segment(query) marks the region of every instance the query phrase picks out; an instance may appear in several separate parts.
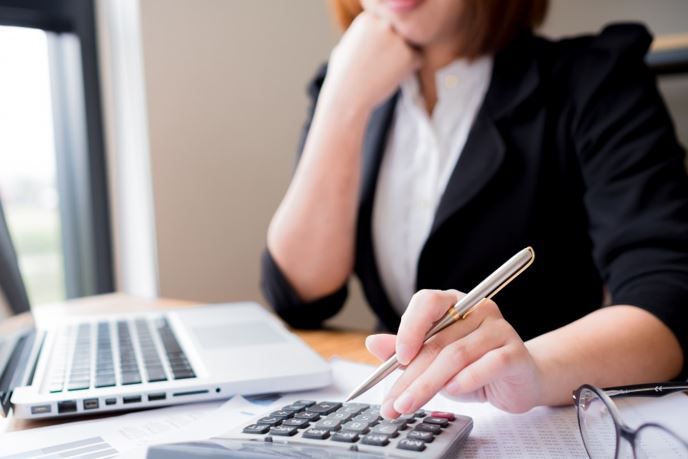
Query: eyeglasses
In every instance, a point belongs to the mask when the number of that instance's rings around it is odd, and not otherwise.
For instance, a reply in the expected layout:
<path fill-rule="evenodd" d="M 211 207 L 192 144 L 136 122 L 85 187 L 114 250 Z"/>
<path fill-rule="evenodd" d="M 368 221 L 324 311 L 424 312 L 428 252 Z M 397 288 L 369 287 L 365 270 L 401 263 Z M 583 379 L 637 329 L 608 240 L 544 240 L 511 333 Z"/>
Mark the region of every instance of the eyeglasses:
<path fill-rule="evenodd" d="M 583 385 L 573 393 L 582 440 L 590 459 L 653 458 L 675 458 L 688 459 L 688 443 L 673 432 L 665 427 L 655 423 L 646 423 L 633 430 L 622 421 L 619 410 L 611 399 L 617 396 L 658 396 L 688 390 L 688 383 L 662 383 L 601 389 L 591 385 Z"/>

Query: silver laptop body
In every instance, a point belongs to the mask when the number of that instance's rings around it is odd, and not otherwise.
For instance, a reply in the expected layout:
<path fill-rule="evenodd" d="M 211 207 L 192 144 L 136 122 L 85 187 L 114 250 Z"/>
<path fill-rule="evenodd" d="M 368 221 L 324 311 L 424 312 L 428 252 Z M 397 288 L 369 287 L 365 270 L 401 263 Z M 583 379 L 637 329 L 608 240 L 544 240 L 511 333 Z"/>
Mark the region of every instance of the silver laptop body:
<path fill-rule="evenodd" d="M 71 317 L 57 323 L 44 324 L 10 335 L 0 336 L 0 403 L 6 413 L 12 407 L 15 418 L 34 419 L 61 416 L 71 416 L 110 411 L 134 409 L 226 398 L 236 394 L 253 394 L 302 390 L 325 386 L 331 382 L 330 370 L 326 362 L 294 335 L 289 332 L 280 321 L 257 304 L 247 302 L 193 307 L 157 312 L 133 313 Z"/>

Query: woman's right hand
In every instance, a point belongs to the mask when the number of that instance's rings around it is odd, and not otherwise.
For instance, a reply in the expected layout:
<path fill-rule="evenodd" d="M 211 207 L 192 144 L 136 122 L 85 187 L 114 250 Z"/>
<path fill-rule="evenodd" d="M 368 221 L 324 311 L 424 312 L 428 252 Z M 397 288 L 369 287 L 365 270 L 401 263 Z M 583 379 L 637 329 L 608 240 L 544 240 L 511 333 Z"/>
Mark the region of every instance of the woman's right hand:
<path fill-rule="evenodd" d="M 410 46 L 393 29 L 390 24 L 366 11 L 358 15 L 344 34 L 331 55 L 326 78 L 320 100 L 335 101 L 349 107 L 370 111 L 390 97 L 398 87 L 401 82 L 420 66 L 420 54 Z"/>

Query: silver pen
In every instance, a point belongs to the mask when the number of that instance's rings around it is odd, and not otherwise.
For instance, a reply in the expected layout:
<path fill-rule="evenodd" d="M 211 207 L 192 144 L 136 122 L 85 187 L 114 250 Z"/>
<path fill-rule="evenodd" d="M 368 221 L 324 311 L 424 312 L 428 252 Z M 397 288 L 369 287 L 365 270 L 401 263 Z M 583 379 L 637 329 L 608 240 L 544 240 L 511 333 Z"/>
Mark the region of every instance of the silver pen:
<path fill-rule="evenodd" d="M 490 299 L 532 264 L 535 254 L 531 247 L 527 247 L 513 256 L 463 297 L 457 303 L 450 307 L 442 318 L 438 320 L 430 330 L 426 333 L 424 342 L 445 328 L 457 321 L 463 319 L 485 299 Z M 346 399 L 347 402 L 363 394 L 376 385 L 396 369 L 401 366 L 397 359 L 395 354 L 382 364 L 362 383 L 350 393 Z"/>

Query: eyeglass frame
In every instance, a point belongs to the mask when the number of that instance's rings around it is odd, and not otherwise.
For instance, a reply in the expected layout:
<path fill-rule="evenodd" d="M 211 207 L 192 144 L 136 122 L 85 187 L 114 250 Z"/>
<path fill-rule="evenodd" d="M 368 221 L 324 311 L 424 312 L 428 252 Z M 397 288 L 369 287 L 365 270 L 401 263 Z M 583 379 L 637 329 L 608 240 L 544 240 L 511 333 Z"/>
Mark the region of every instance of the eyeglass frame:
<path fill-rule="evenodd" d="M 657 397 L 677 392 L 688 391 L 688 382 L 664 382 L 614 387 L 602 389 L 590 384 L 584 384 L 574 391 L 572 395 L 576 409 L 579 431 L 583 445 L 589 458 L 592 458 L 585 440 L 581 424 L 580 409 L 580 393 L 586 389 L 593 391 L 602 401 L 609 411 L 615 426 L 616 439 L 614 458 L 618 459 L 622 438 L 628 441 L 635 455 L 636 439 L 638 432 L 647 427 L 654 427 L 664 431 L 676 439 L 688 450 L 688 442 L 663 425 L 653 422 L 644 423 L 634 429 L 630 427 L 623 421 L 620 413 L 612 397 L 627 396 Z"/>

